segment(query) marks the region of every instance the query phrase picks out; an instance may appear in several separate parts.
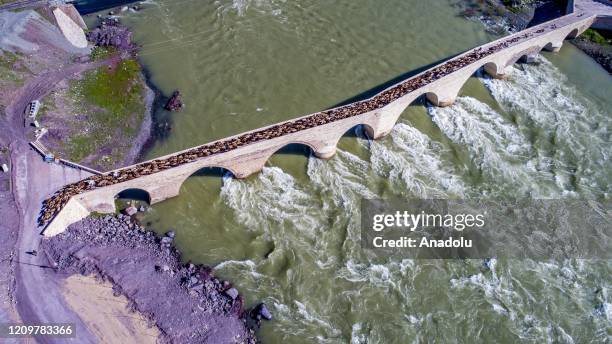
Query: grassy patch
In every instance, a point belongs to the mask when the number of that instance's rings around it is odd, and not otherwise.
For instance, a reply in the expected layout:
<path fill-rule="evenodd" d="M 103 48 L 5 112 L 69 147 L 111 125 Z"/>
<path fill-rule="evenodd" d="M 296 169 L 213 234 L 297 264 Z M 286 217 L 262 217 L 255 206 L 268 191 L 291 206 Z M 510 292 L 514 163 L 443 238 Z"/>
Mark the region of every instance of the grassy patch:
<path fill-rule="evenodd" d="M 612 45 L 612 39 L 607 38 L 602 35 L 597 31 L 593 29 L 587 29 L 581 36 L 595 43 L 602 45 Z"/>
<path fill-rule="evenodd" d="M 95 46 L 92 50 L 90 54 L 90 57 L 92 61 L 102 60 L 107 58 L 117 53 L 117 49 L 114 47 L 103 47 Z"/>
<path fill-rule="evenodd" d="M 39 122 L 43 122 L 48 114 L 53 111 L 57 111 L 57 107 L 54 101 L 54 97 L 50 94 L 46 96 L 41 100 L 41 105 L 37 115 L 37 119 Z"/>
<path fill-rule="evenodd" d="M 15 65 L 19 59 L 19 55 L 15 53 L 8 51 L 0 50 L 0 80 L 11 81 L 20 85 L 23 83 L 23 73 L 27 71 L 25 67 Z"/>
<path fill-rule="evenodd" d="M 78 134 L 72 136 L 66 144 L 65 149 L 71 160 L 80 161 L 88 156 L 105 148 L 113 159 L 103 158 L 96 162 L 102 165 L 112 166 L 115 158 L 121 158 L 121 152 L 127 151 L 127 147 L 122 147 L 117 143 L 128 141 L 135 136 L 144 116 L 143 83 L 140 66 L 134 59 L 123 60 L 110 70 L 106 65 L 85 74 L 82 79 L 71 82 L 70 94 L 83 112 L 84 118 L 78 116 L 74 119 Z"/>
<path fill-rule="evenodd" d="M 67 146 L 67 152 L 69 155 L 71 160 L 80 161 L 95 152 L 95 147 L 92 139 L 85 135 L 79 135 L 71 138 Z"/>

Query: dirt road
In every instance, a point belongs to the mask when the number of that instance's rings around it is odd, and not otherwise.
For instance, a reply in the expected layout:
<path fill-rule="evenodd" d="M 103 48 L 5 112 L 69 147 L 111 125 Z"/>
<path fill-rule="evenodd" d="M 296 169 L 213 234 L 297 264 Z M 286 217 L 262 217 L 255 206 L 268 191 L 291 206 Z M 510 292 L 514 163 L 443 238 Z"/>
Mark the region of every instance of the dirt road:
<path fill-rule="evenodd" d="M 97 337 L 91 333 L 88 327 L 78 314 L 74 312 L 64 298 L 66 292 L 64 279 L 51 268 L 44 255 L 33 256 L 27 253 L 38 249 L 41 240 L 40 229 L 36 222 L 42 204 L 42 200 L 64 185 L 88 177 L 89 173 L 61 165 L 44 163 L 40 156 L 29 147 L 27 137 L 28 128 L 24 128 L 23 123 L 24 109 L 32 100 L 41 98 L 53 90 L 56 84 L 63 80 L 72 78 L 85 71 L 112 63 L 112 58 L 102 61 L 73 65 L 59 70 L 43 73 L 30 80 L 21 88 L 14 93 L 13 99 L 6 109 L 4 117 L 0 117 L 1 143 L 5 146 L 9 144 L 11 172 L 11 190 L 6 190 L 3 197 L 7 199 L 5 206 L 0 207 L 0 215 L 5 218 L 3 232 L 6 238 L 0 248 L 4 260 L 0 269 L 5 270 L 7 281 L 1 281 L 10 287 L 0 312 L 0 321 L 5 322 L 36 323 L 75 323 L 77 338 L 69 340 L 76 343 L 98 343 Z M 38 338 L 40 343 L 66 343 L 66 339 Z M 10 312 L 13 303 L 18 313 Z"/>
<path fill-rule="evenodd" d="M 16 286 L 15 291 L 16 307 L 23 323 L 75 323 L 78 337 L 72 341 L 80 343 L 94 343 L 93 337 L 79 317 L 65 302 L 62 296 L 62 281 L 52 268 L 48 268 L 48 263 L 43 255 L 34 256 L 27 253 L 33 250 L 37 250 L 41 239 L 40 230 L 37 226 L 36 219 L 43 197 L 65 183 L 78 180 L 87 176 L 87 173 L 60 165 L 44 163 L 39 155 L 21 143 L 14 146 L 11 152 L 16 200 L 23 220 L 20 224 L 16 256 L 15 276 Z M 46 343 L 65 342 L 66 338 L 58 340 L 40 337 L 39 342 Z"/>

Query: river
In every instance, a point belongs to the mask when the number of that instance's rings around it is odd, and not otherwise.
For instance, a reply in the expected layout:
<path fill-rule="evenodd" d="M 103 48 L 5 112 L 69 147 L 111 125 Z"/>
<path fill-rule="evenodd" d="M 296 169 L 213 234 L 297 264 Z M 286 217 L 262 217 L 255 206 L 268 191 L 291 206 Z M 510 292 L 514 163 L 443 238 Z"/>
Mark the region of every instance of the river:
<path fill-rule="evenodd" d="M 161 233 L 173 228 L 177 233 L 177 245 L 186 260 L 216 266 L 216 274 L 233 282 L 245 296 L 247 306 L 263 300 L 269 305 L 275 320 L 264 323 L 258 335 L 266 343 L 343 343 L 470 342 L 479 337 L 482 342 L 604 342 L 609 339 L 612 315 L 610 261 L 567 260 L 560 262 L 505 260 L 395 260 L 370 257 L 359 246 L 359 203 L 362 198 L 398 196 L 424 198 L 551 198 L 582 197 L 602 200 L 610 198 L 612 78 L 591 59 L 568 43 L 558 54 L 543 53 L 533 65 L 514 65 L 508 80 L 494 80 L 479 74 L 469 80 L 453 107 L 435 108 L 420 101 L 407 108 L 389 137 L 371 142 L 358 127 L 341 140 L 337 156 L 328 161 L 320 160 L 299 149 L 288 149 L 275 155 L 261 173 L 241 181 L 219 171 L 204 171 L 184 182 L 180 196 L 155 205 L 143 222 Z M 141 58 L 155 85 L 168 95 L 177 87 L 183 93 L 186 106 L 181 113 L 160 112 L 156 115 L 172 124 L 170 135 L 154 144 L 148 159 L 230 135 L 324 109 L 367 93 L 391 80 L 498 37 L 477 20 L 463 19 L 458 1 L 436 0 L 343 1 L 227 0 L 207 1 L 181 0 L 149 0 L 140 12 L 120 14 L 142 47 Z"/>

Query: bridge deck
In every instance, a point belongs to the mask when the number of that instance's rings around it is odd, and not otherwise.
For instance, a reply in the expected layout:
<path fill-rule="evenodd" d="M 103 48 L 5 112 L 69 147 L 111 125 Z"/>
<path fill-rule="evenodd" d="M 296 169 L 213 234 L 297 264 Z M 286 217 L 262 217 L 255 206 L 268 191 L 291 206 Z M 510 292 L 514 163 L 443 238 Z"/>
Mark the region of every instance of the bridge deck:
<path fill-rule="evenodd" d="M 170 170 L 180 170 L 181 178 L 204 166 L 214 166 L 227 168 L 239 177 L 243 177 L 261 168 L 271 153 L 289 143 L 303 143 L 309 145 L 318 156 L 329 157 L 333 154 L 338 138 L 356 124 L 367 124 L 376 138 L 389 132 L 402 111 L 415 99 L 424 94 L 436 103 L 445 105 L 453 100 L 461 87 L 474 72 L 483 66 L 491 74 L 502 74 L 506 66 L 512 64 L 523 55 L 534 53 L 543 48 L 558 49 L 567 35 L 577 34 L 587 29 L 594 22 L 595 14 L 580 12 L 571 14 L 502 38 L 470 50 L 432 68 L 392 86 L 368 99 L 261 128 L 130 166 L 87 178 L 77 183 L 67 185 L 44 202 L 39 221 L 41 225 L 48 223 L 77 195 L 82 203 L 75 205 L 76 209 L 70 219 L 62 219 L 62 224 L 69 224 L 85 216 L 87 212 L 97 208 L 85 199 L 87 195 L 103 197 L 122 188 L 126 189 L 143 184 L 137 180 L 150 176 L 165 173 Z M 148 183 L 163 183 L 165 179 L 150 179 Z M 242 173 L 239 169 L 251 163 L 255 168 L 248 168 Z M 173 196 L 169 194 L 163 197 L 155 197 L 157 201 Z M 55 229 L 50 232 L 56 232 L 64 229 Z M 167 174 L 164 178 L 173 177 Z"/>

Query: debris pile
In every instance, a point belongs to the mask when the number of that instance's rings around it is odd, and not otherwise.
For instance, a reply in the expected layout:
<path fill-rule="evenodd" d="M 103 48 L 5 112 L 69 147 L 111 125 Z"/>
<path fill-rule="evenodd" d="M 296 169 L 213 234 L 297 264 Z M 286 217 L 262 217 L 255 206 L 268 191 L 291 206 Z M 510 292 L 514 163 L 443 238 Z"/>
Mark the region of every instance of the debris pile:
<path fill-rule="evenodd" d="M 134 46 L 131 40 L 132 33 L 128 28 L 118 23 L 118 20 L 112 19 L 104 19 L 98 27 L 87 33 L 87 40 L 97 46 L 104 47 L 108 47 L 110 46 L 115 47 L 123 51 L 128 51 L 133 50 Z"/>
<path fill-rule="evenodd" d="M 95 175 L 78 182 L 64 186 L 50 198 L 44 201 L 39 220 L 39 225 L 45 225 L 64 207 L 71 197 L 94 189 L 128 181 L 137 178 L 155 173 L 217 154 L 224 153 L 251 144 L 312 128 L 372 111 L 383 107 L 407 94 L 412 92 L 460 69 L 518 42 L 549 30 L 553 30 L 557 27 L 553 24 L 546 27 L 512 36 L 493 45 L 485 48 L 477 48 L 462 56 L 450 60 L 417 76 L 403 82 L 366 100 L 360 101 L 336 108 L 320 112 L 298 119 L 285 122 L 230 138 L 199 146 L 166 158 L 149 161 L 102 175 Z"/>

